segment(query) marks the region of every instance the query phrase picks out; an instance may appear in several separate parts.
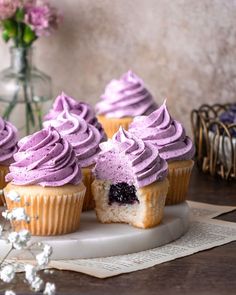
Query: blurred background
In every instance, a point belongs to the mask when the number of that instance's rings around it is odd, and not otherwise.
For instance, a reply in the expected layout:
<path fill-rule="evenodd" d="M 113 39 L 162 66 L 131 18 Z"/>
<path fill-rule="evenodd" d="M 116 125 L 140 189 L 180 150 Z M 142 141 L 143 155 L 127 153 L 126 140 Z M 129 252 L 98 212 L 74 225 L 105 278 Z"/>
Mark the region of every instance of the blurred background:
<path fill-rule="evenodd" d="M 173 1 L 159 0 L 88 0 L 55 0 L 51 2 L 61 9 L 64 15 L 64 23 L 50 38 L 44 37 L 34 44 L 36 52 L 36 64 L 38 68 L 49 74 L 53 80 L 53 98 L 63 90 L 70 95 L 80 100 L 95 104 L 102 93 L 106 84 L 113 78 L 117 78 L 123 73 L 131 69 L 144 80 L 146 84 L 159 104 L 167 97 L 169 107 L 175 117 L 185 124 L 190 133 L 190 111 L 202 103 L 227 102 L 235 102 L 236 84 L 236 0 L 177 0 Z M 9 48 L 0 40 L 0 70 L 9 64 Z"/>

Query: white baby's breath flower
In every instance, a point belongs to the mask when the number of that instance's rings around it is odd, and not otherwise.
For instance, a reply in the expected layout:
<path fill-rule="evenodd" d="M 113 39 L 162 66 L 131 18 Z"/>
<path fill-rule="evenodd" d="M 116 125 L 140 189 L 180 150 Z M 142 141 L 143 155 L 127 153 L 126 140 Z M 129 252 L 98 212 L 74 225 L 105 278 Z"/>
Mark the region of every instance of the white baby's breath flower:
<path fill-rule="evenodd" d="M 43 248 L 43 251 L 37 255 L 36 256 L 37 264 L 42 267 L 47 266 L 49 262 L 49 258 L 52 253 L 52 247 L 50 245 L 46 244 L 45 244 Z"/>
<path fill-rule="evenodd" d="M 50 269 L 45 269 L 44 272 L 46 274 L 54 274 L 54 270 Z"/>
<path fill-rule="evenodd" d="M 31 284 L 31 288 L 36 292 L 38 292 L 42 290 L 43 288 L 43 281 L 40 277 L 36 276 L 34 280 L 29 284 Z"/>
<path fill-rule="evenodd" d="M 16 220 L 17 221 L 24 221 L 28 222 L 30 221 L 29 217 L 26 213 L 25 209 L 21 207 L 17 208 L 15 208 L 11 211 L 12 215 L 12 219 Z"/>
<path fill-rule="evenodd" d="M 42 267 L 46 266 L 47 264 L 48 266 L 49 260 L 49 256 L 47 255 L 43 252 L 42 252 L 37 255 L 36 256 L 37 264 Z"/>
<path fill-rule="evenodd" d="M 51 257 L 52 251 L 52 246 L 51 246 L 47 244 L 45 244 L 43 250 L 43 251 L 45 254 L 46 255 L 49 257 L 50 255 Z"/>
<path fill-rule="evenodd" d="M 8 242 L 12 244 L 16 243 L 17 242 L 19 238 L 19 234 L 16 232 L 11 232 L 8 236 Z"/>
<path fill-rule="evenodd" d="M 37 265 L 26 264 L 21 267 L 25 272 L 25 278 L 34 292 L 42 292 L 46 295 L 56 295 L 56 288 L 54 284 L 47 282 L 45 285 L 42 279 L 37 275 L 37 271 L 41 269 L 48 265 L 52 252 L 52 248 L 49 244 L 38 243 L 37 247 L 43 251 L 36 256 Z M 31 237 L 29 230 L 22 230 L 18 232 L 10 232 L 6 237 L 4 229 L 2 225 L 0 225 L 0 237 L 4 236 L 6 241 L 11 244 L 10 252 L 13 248 L 18 250 L 20 249 L 31 250 L 27 245 Z M 12 221 L 21 221 L 30 222 L 30 218 L 27 214 L 25 208 L 20 207 L 16 207 L 11 210 L 6 210 L 2 212 L 2 216 L 7 220 Z M 0 280 L 1 280 L 9 284 L 14 278 L 17 270 L 19 266 L 18 264 L 9 264 L 4 267 L 0 268 Z M 14 202 L 20 202 L 20 198 L 19 194 L 15 191 L 11 191 L 5 196 Z M 9 290 L 5 291 L 5 295 L 16 295 L 14 291 Z M 1 195 L 1 189 L 0 192 Z"/>
<path fill-rule="evenodd" d="M 17 249 L 21 249 L 26 247 L 28 242 L 30 239 L 30 234 L 28 230 L 23 230 L 19 232 L 11 232 L 8 236 L 8 242 L 11 243 L 13 248 Z"/>
<path fill-rule="evenodd" d="M 25 209 L 21 207 L 17 208 L 14 208 L 12 211 L 6 210 L 2 212 L 2 216 L 7 220 L 9 220 L 24 221 L 29 222 L 30 220 L 29 216 L 26 213 Z"/>
<path fill-rule="evenodd" d="M 37 270 L 35 266 L 28 264 L 27 264 L 24 266 L 25 270 L 25 277 L 28 282 L 31 283 L 35 280 L 37 272 Z"/>
<path fill-rule="evenodd" d="M 9 283 L 14 279 L 15 275 L 15 267 L 12 265 L 8 265 L 4 267 L 3 267 L 0 272 L 0 279 L 5 282 L 8 283 Z"/>
<path fill-rule="evenodd" d="M 55 295 L 56 293 L 56 288 L 55 284 L 54 284 L 47 282 L 45 286 L 45 289 L 43 294 L 48 295 Z"/>
<path fill-rule="evenodd" d="M 5 196 L 11 200 L 11 201 L 16 202 L 20 202 L 21 198 L 20 195 L 15 191 L 13 190 L 11 191 L 5 195 Z"/>
<path fill-rule="evenodd" d="M 31 236 L 30 232 L 29 231 L 24 229 L 25 230 L 22 230 L 18 232 L 19 236 L 19 239 L 21 244 L 26 246 L 27 242 L 30 240 Z"/>
<path fill-rule="evenodd" d="M 11 216 L 12 216 L 11 212 L 8 210 L 6 210 L 2 212 L 2 216 L 7 220 L 11 220 Z"/>

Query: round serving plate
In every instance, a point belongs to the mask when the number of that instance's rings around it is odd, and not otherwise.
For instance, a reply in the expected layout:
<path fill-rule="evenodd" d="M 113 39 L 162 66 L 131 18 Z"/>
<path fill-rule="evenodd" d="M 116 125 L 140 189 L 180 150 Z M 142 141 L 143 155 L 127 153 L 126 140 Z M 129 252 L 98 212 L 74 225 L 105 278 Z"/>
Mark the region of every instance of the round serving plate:
<path fill-rule="evenodd" d="M 74 233 L 61 236 L 39 237 L 33 237 L 31 242 L 36 242 L 38 241 L 49 244 L 53 247 L 53 253 L 51 258 L 54 260 L 60 260 L 86 258 L 94 258 L 128 254 L 143 251 L 167 244 L 177 239 L 187 232 L 189 225 L 189 214 L 190 210 L 186 202 L 178 205 L 165 207 L 164 217 L 161 224 L 151 229 L 138 229 L 126 224 L 102 224 L 97 221 L 95 212 L 91 211 L 82 213 L 80 229 Z M 26 251 L 15 251 L 12 252 L 11 257 L 17 257 L 21 259 L 32 259 L 32 256 Z M 0 259 L 9 249 L 9 245 L 5 241 L 0 239 Z"/>

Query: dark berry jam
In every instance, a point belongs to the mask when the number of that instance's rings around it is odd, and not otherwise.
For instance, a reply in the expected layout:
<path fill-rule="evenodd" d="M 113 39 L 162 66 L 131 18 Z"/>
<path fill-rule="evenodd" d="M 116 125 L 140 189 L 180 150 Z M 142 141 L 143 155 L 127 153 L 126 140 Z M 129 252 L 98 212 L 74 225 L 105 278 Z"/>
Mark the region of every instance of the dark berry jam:
<path fill-rule="evenodd" d="M 109 199 L 108 204 L 110 205 L 115 202 L 121 205 L 124 204 L 130 204 L 139 203 L 139 201 L 136 195 L 136 189 L 134 185 L 128 185 L 127 183 L 123 182 L 115 184 L 114 184 L 110 186 L 109 195 Z"/>

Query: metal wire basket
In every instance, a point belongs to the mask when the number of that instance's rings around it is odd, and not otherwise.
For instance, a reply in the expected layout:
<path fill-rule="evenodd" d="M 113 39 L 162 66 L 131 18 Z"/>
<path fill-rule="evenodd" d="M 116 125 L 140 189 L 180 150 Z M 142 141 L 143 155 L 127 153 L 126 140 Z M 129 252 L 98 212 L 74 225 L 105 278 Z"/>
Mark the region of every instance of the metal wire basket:
<path fill-rule="evenodd" d="M 236 180 L 236 123 L 228 124 L 223 123 L 219 118 L 222 113 L 229 110 L 232 106 L 232 104 L 223 104 L 225 105 L 218 104 L 210 105 L 204 104 L 199 109 L 191 111 L 191 120 L 192 128 L 196 150 L 196 159 L 197 165 L 204 173 L 209 173 L 213 176 L 219 176 L 224 179 L 229 180 Z"/>

